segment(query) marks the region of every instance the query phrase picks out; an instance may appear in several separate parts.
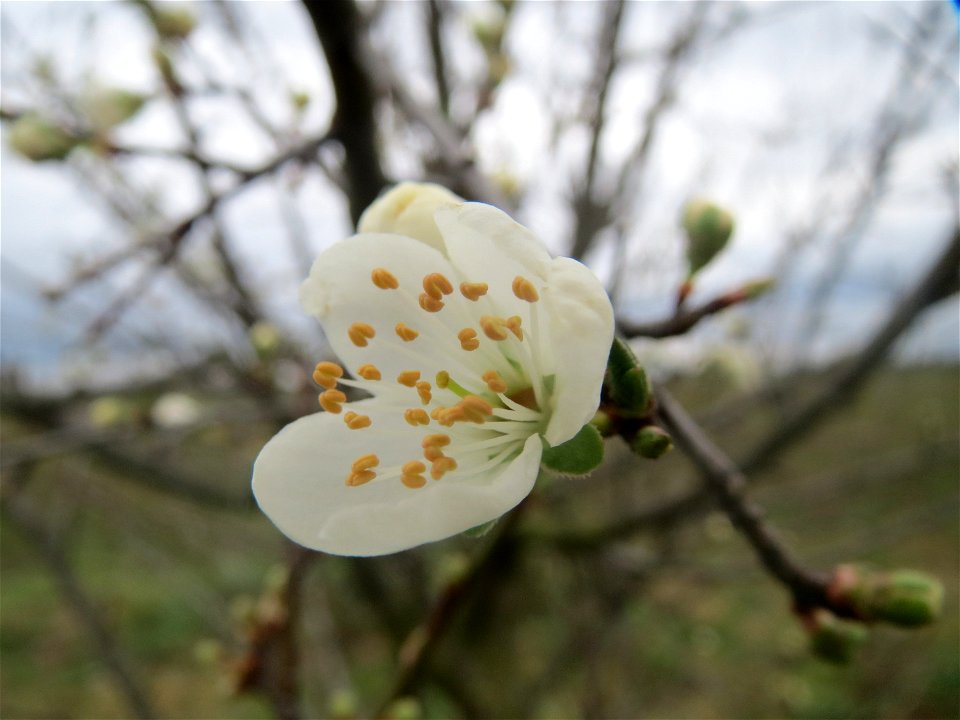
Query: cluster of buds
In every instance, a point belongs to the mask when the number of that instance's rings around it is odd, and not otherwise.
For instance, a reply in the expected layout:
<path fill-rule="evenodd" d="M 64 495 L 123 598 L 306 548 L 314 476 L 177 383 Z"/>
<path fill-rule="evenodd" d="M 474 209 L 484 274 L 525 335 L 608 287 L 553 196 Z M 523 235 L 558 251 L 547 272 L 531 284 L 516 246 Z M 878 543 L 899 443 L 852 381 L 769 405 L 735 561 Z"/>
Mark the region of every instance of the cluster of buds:
<path fill-rule="evenodd" d="M 932 623 L 940 614 L 943 600 L 943 587 L 937 580 L 924 573 L 912 570 L 877 571 L 863 566 L 841 565 L 835 571 L 828 590 L 832 603 L 850 608 L 854 616 L 866 622 L 884 622 L 903 627 L 916 627 Z"/>

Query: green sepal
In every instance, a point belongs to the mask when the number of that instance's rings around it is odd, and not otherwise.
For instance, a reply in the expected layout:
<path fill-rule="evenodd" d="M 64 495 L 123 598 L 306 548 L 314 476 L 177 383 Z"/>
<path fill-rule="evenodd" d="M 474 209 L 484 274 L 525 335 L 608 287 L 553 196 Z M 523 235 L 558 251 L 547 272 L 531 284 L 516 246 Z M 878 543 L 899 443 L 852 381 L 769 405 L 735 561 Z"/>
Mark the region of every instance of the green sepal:
<path fill-rule="evenodd" d="M 471 538 L 478 539 L 483 537 L 491 531 L 501 518 L 495 518 L 495 519 L 463 531 L 464 535 Z"/>
<path fill-rule="evenodd" d="M 602 463 L 604 448 L 604 443 L 599 431 L 593 424 L 587 424 L 571 439 L 557 446 L 551 448 L 544 439 L 544 448 L 541 460 L 541 465 L 549 470 L 566 475 L 586 475 Z"/>

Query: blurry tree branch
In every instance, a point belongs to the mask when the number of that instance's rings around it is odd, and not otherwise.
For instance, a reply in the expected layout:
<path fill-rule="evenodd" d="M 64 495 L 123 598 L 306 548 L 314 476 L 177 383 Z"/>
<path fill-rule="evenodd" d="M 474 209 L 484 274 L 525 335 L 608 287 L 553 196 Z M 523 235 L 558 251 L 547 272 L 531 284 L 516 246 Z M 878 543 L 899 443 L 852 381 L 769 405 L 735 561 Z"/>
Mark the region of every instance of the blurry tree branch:
<path fill-rule="evenodd" d="M 846 366 L 838 370 L 814 396 L 787 414 L 783 421 L 755 445 L 739 464 L 742 472 L 749 475 L 765 468 L 784 450 L 854 397 L 881 362 L 895 342 L 924 309 L 958 291 L 957 269 L 960 264 L 960 228 L 957 228 L 936 260 L 911 291 L 904 296 L 887 320 L 860 352 L 856 353 Z M 578 547 L 595 548 L 613 540 L 626 537 L 644 529 L 667 529 L 710 507 L 709 497 L 705 490 L 697 488 L 634 514 L 620 519 L 603 528 L 572 534 L 565 541 Z"/>
<path fill-rule="evenodd" d="M 4 517 L 32 547 L 43 561 L 53 576 L 60 592 L 79 622 L 90 635 L 95 645 L 97 654 L 106 667 L 113 681 L 134 717 L 145 719 L 158 717 L 147 693 L 136 678 L 136 674 L 129 662 L 122 654 L 112 633 L 92 598 L 88 595 L 70 564 L 66 551 L 62 543 L 47 529 L 39 516 L 25 504 L 17 489 L 12 489 L 10 481 L 5 481 L 2 502 L 2 512 Z"/>
<path fill-rule="evenodd" d="M 450 108 L 450 90 L 447 76 L 446 57 L 443 45 L 443 38 L 442 34 L 445 10 L 440 0 L 427 0 L 427 26 L 434 78 L 440 110 L 444 116 L 449 116 Z"/>
<path fill-rule="evenodd" d="M 515 531 L 527 504 L 523 502 L 498 522 L 486 547 L 463 576 L 453 581 L 444 588 L 424 621 L 409 634 L 400 651 L 399 668 L 390 692 L 374 713 L 374 717 L 383 717 L 394 701 L 414 691 L 427 673 L 430 661 L 440 642 L 463 607 L 476 594 L 496 582 L 496 577 L 503 555 L 516 542 Z"/>
<path fill-rule="evenodd" d="M 330 136 L 340 142 L 344 149 L 350 211 L 354 224 L 358 222 L 361 214 L 376 198 L 387 182 L 380 163 L 375 116 L 376 98 L 373 81 L 365 64 L 366 51 L 362 46 L 362 21 L 353 0 L 328 0 L 324 2 L 311 2 L 305 0 L 303 4 L 313 24 L 326 58 L 336 97 L 337 105 L 330 130 Z"/>

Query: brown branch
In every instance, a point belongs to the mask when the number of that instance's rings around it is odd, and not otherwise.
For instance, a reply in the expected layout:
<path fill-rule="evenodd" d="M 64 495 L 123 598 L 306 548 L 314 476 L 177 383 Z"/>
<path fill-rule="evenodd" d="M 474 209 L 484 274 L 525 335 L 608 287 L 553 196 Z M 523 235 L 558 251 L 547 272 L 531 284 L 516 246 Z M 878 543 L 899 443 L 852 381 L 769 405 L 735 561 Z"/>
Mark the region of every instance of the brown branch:
<path fill-rule="evenodd" d="M 444 8 L 441 5 L 440 0 L 428 0 L 427 7 L 428 11 L 427 22 L 427 28 L 431 53 L 433 71 L 439 107 L 444 116 L 449 116 L 450 96 L 442 34 Z"/>
<path fill-rule="evenodd" d="M 648 323 L 634 323 L 623 321 L 618 321 L 618 331 L 627 338 L 639 337 L 654 338 L 658 339 L 680 335 L 687 332 L 705 318 L 718 313 L 734 305 L 747 301 L 756 297 L 757 293 L 748 285 L 742 288 L 728 292 L 693 309 L 686 309 L 681 306 L 673 316 L 663 321 Z"/>
<path fill-rule="evenodd" d="M 327 0 L 323 2 L 304 0 L 303 4 L 311 19 L 328 64 L 337 104 L 329 134 L 341 143 L 345 152 L 345 168 L 349 191 L 348 196 L 350 211 L 354 224 L 358 222 L 361 214 L 377 197 L 387 182 L 380 163 L 374 110 L 376 102 L 373 79 L 364 63 L 364 49 L 361 42 L 362 22 L 353 0 Z"/>
<path fill-rule="evenodd" d="M 818 607 L 828 608 L 838 615 L 848 614 L 846 607 L 833 604 L 828 595 L 829 576 L 805 569 L 767 523 L 760 508 L 746 497 L 747 478 L 733 462 L 707 436 L 676 400 L 662 387 L 656 393 L 660 415 L 677 443 L 700 470 L 707 487 L 721 508 L 749 542 L 766 570 L 787 587 L 791 593 L 798 613 Z"/>

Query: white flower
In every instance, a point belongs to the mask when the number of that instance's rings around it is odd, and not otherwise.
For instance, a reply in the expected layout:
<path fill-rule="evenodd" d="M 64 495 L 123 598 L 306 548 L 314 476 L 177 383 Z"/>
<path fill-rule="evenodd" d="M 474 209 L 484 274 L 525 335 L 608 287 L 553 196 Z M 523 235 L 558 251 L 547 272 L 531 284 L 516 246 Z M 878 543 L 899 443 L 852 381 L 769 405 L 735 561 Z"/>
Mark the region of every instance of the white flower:
<path fill-rule="evenodd" d="M 576 435 L 596 411 L 613 332 L 613 314 L 608 298 L 596 277 L 580 263 L 566 258 L 551 259 L 540 240 L 501 211 L 485 204 L 466 203 L 438 186 L 403 184 L 391 190 L 363 215 L 358 234 L 327 249 L 319 256 L 301 290 L 302 306 L 321 321 L 331 346 L 355 379 L 346 379 L 340 365 L 323 361 L 314 374 L 324 412 L 305 417 L 284 428 L 261 451 L 254 468 L 253 489 L 260 507 L 287 536 L 304 546 L 336 554 L 365 556 L 391 553 L 451 536 L 502 516 L 530 493 L 539 472 L 543 441 L 555 447 Z M 337 384 L 369 392 L 373 397 L 349 403 Z"/>

